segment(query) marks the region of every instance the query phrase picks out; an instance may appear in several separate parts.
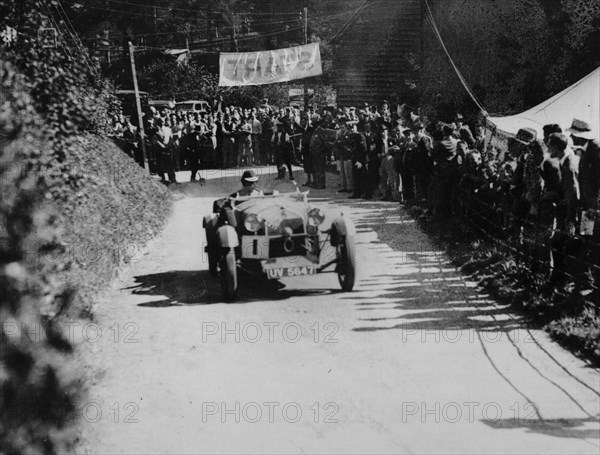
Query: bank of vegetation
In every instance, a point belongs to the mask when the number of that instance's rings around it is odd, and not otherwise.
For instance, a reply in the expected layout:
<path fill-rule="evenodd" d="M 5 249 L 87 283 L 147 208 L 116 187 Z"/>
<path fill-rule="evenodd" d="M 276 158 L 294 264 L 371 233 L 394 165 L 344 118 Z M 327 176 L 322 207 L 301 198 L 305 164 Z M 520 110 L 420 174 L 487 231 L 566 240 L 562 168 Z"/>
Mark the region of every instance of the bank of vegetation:
<path fill-rule="evenodd" d="M 160 230 L 169 212 L 171 199 L 166 189 L 145 175 L 142 169 L 113 145 L 106 135 L 111 114 L 117 106 L 111 85 L 100 77 L 84 54 L 64 37 L 62 27 L 49 19 L 48 9 L 51 3 L 28 0 L 0 0 L 0 84 L 0 293 L 0 453 L 52 453 L 69 451 L 74 441 L 73 426 L 79 417 L 78 403 L 85 397 L 81 374 L 70 360 L 75 346 L 63 327 L 65 322 L 94 317 L 90 312 L 92 299 L 108 285 L 120 268 Z"/>

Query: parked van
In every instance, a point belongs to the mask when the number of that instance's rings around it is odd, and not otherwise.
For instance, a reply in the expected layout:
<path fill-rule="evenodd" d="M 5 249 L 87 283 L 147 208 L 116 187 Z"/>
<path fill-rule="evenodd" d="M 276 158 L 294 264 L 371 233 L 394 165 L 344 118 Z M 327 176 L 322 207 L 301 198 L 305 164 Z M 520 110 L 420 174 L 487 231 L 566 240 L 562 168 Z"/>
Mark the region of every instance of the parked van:
<path fill-rule="evenodd" d="M 175 101 L 169 100 L 158 100 L 154 99 L 148 101 L 148 105 L 155 108 L 156 110 L 161 111 L 165 110 L 166 109 L 175 109 L 176 105 Z"/>
<path fill-rule="evenodd" d="M 176 103 L 176 109 L 179 110 L 189 112 L 211 112 L 210 106 L 208 102 L 203 100 L 189 100 L 185 101 Z"/>

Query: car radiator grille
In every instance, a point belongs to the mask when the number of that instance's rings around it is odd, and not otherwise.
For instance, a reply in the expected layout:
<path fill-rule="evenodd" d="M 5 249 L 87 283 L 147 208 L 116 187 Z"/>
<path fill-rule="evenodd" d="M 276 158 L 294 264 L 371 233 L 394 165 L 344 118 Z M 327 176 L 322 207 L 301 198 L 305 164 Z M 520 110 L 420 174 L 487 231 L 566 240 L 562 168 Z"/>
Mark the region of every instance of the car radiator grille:
<path fill-rule="evenodd" d="M 283 238 L 270 239 L 269 244 L 269 258 L 284 257 L 303 255 L 308 254 L 305 247 L 306 243 L 306 236 L 299 236 L 297 237 L 293 237 L 294 247 L 290 252 L 285 252 L 284 245 L 285 239 Z"/>

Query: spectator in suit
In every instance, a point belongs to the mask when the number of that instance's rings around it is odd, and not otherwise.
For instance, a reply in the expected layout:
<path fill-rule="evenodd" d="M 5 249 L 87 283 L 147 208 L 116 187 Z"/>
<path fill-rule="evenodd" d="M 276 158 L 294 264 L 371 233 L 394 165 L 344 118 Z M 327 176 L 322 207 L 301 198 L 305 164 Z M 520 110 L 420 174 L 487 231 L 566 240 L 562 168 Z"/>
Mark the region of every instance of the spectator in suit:
<path fill-rule="evenodd" d="M 314 129 L 309 116 L 308 113 L 302 115 L 300 120 L 301 140 L 301 151 L 303 159 L 303 166 L 304 170 L 307 175 L 307 180 L 303 186 L 312 186 L 314 182 L 313 175 L 314 174 L 313 157 L 310 151 L 310 144 Z"/>
<path fill-rule="evenodd" d="M 546 145 L 550 135 L 554 133 L 561 133 L 563 132 L 561 127 L 557 124 L 548 124 L 543 126 L 543 132 L 544 136 L 543 141 Z"/>
<path fill-rule="evenodd" d="M 476 142 L 474 137 L 469 126 L 464 123 L 464 118 L 462 114 L 458 113 L 455 118 L 456 132 L 456 138 L 463 141 L 467 144 L 468 148 L 471 149 L 475 148 Z"/>
<path fill-rule="evenodd" d="M 571 127 L 567 131 L 571 133 L 574 146 L 580 156 L 579 171 L 579 178 L 581 194 L 582 223 L 580 231 L 584 239 L 580 256 L 582 269 L 578 276 L 578 292 L 586 298 L 590 296 L 592 301 L 600 303 L 600 293 L 598 289 L 600 285 L 600 144 L 588 123 L 580 120 L 574 119 Z"/>
<path fill-rule="evenodd" d="M 537 205 L 540 188 L 539 187 L 541 177 L 539 172 L 539 168 L 543 159 L 543 151 L 537 142 L 537 133 L 534 129 L 528 128 L 523 128 L 518 131 L 514 141 L 515 145 L 513 155 L 516 160 L 515 170 L 511 184 L 511 195 L 513 198 L 512 213 L 515 218 L 515 222 L 516 226 L 522 226 L 523 222 L 527 216 L 537 214 Z"/>
<path fill-rule="evenodd" d="M 240 127 L 238 131 L 238 140 L 239 138 L 238 147 L 238 165 L 240 168 L 243 160 L 244 160 L 246 166 L 253 166 L 252 138 L 252 131 L 251 118 L 249 117 L 244 118 Z"/>
<path fill-rule="evenodd" d="M 381 135 L 374 129 L 372 121 L 366 121 L 364 125 L 364 133 L 367 150 L 367 168 L 365 196 L 366 199 L 371 199 L 378 187 L 380 182 L 380 175 L 379 171 L 381 163 L 379 156 L 383 147 Z"/>
<path fill-rule="evenodd" d="M 395 171 L 399 174 L 400 188 L 400 202 L 402 203 L 413 200 L 415 195 L 414 178 L 411 172 L 411 164 L 415 146 L 411 129 L 405 127 L 402 131 L 402 138 L 397 142 L 400 149 L 395 162 Z"/>
<path fill-rule="evenodd" d="M 350 144 L 351 151 L 352 169 L 354 186 L 351 198 L 358 198 L 363 197 L 366 191 L 366 177 L 367 149 L 365 137 L 363 133 L 357 130 L 357 123 L 353 123 L 351 127 Z"/>
<path fill-rule="evenodd" d="M 236 131 L 236 125 L 232 118 L 231 118 L 229 114 L 225 114 L 223 118 L 222 128 L 223 134 L 223 144 L 222 153 L 223 167 L 226 168 L 232 166 L 235 161 L 235 156 L 236 143 L 235 139 Z"/>
<path fill-rule="evenodd" d="M 434 210 L 434 215 L 441 217 L 446 217 L 451 214 L 452 200 L 452 195 L 458 183 L 457 177 L 461 162 L 458 156 L 458 142 L 454 137 L 455 126 L 451 124 L 445 124 L 442 128 L 443 139 L 434 144 L 432 152 L 432 157 L 434 161 L 434 177 L 432 192 L 433 200 L 430 202 Z"/>
<path fill-rule="evenodd" d="M 413 167 L 413 173 L 415 178 L 417 194 L 417 198 L 424 199 L 427 197 L 427 192 L 431 175 L 433 164 L 431 156 L 432 144 L 431 138 L 425 134 L 425 125 L 419 121 L 416 121 L 413 126 L 414 141 L 416 145 L 414 152 Z"/>
<path fill-rule="evenodd" d="M 338 163 L 338 167 L 340 171 L 341 183 L 342 188 L 337 192 L 345 192 L 349 193 L 353 192 L 352 169 L 350 142 L 350 121 L 347 117 L 343 116 L 338 119 L 339 129 L 337 132 L 334 148 L 335 157 Z"/>
<path fill-rule="evenodd" d="M 569 265 L 570 259 L 576 252 L 571 238 L 575 232 L 578 216 L 577 212 L 580 198 L 579 181 L 579 159 L 568 145 L 568 138 L 562 133 L 552 133 L 548 139 L 548 147 L 551 157 L 558 160 L 558 169 L 553 169 L 554 173 L 558 170 L 560 186 L 558 188 L 559 193 L 556 199 L 555 229 L 551 240 L 552 250 L 552 267 L 551 282 L 557 284 L 563 284 L 570 280 L 572 269 Z"/>

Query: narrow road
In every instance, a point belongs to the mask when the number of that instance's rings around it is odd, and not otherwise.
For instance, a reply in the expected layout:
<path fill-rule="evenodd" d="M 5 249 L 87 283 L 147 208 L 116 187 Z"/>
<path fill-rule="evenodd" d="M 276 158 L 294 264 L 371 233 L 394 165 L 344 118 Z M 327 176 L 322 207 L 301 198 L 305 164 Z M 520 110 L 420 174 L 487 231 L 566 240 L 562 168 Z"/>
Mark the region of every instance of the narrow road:
<path fill-rule="evenodd" d="M 311 191 L 310 199 L 325 210 L 328 220 L 343 211 L 357 223 L 358 280 L 354 293 L 340 293 L 336 275 L 329 274 L 271 282 L 243 276 L 237 303 L 223 303 L 217 281 L 208 275 L 201 217 L 211 211 L 213 200 L 239 187 L 239 171 L 225 175 L 209 171 L 206 185 L 183 184 L 175 189 L 177 199 L 171 219 L 163 234 L 138 256 L 105 297 L 94 306 L 95 323 L 103 332 L 94 342 L 81 343 L 81 351 L 93 379 L 89 396 L 82 404 L 81 449 L 93 453 L 600 453 L 600 374 L 549 340 L 544 332 L 530 330 L 506 307 L 495 303 L 459 275 L 445 257 L 395 203 L 347 200 L 331 190 Z M 398 241 L 394 250 L 379 240 L 373 228 L 397 229 Z M 269 185 L 272 177 L 263 176 L 262 183 Z"/>

